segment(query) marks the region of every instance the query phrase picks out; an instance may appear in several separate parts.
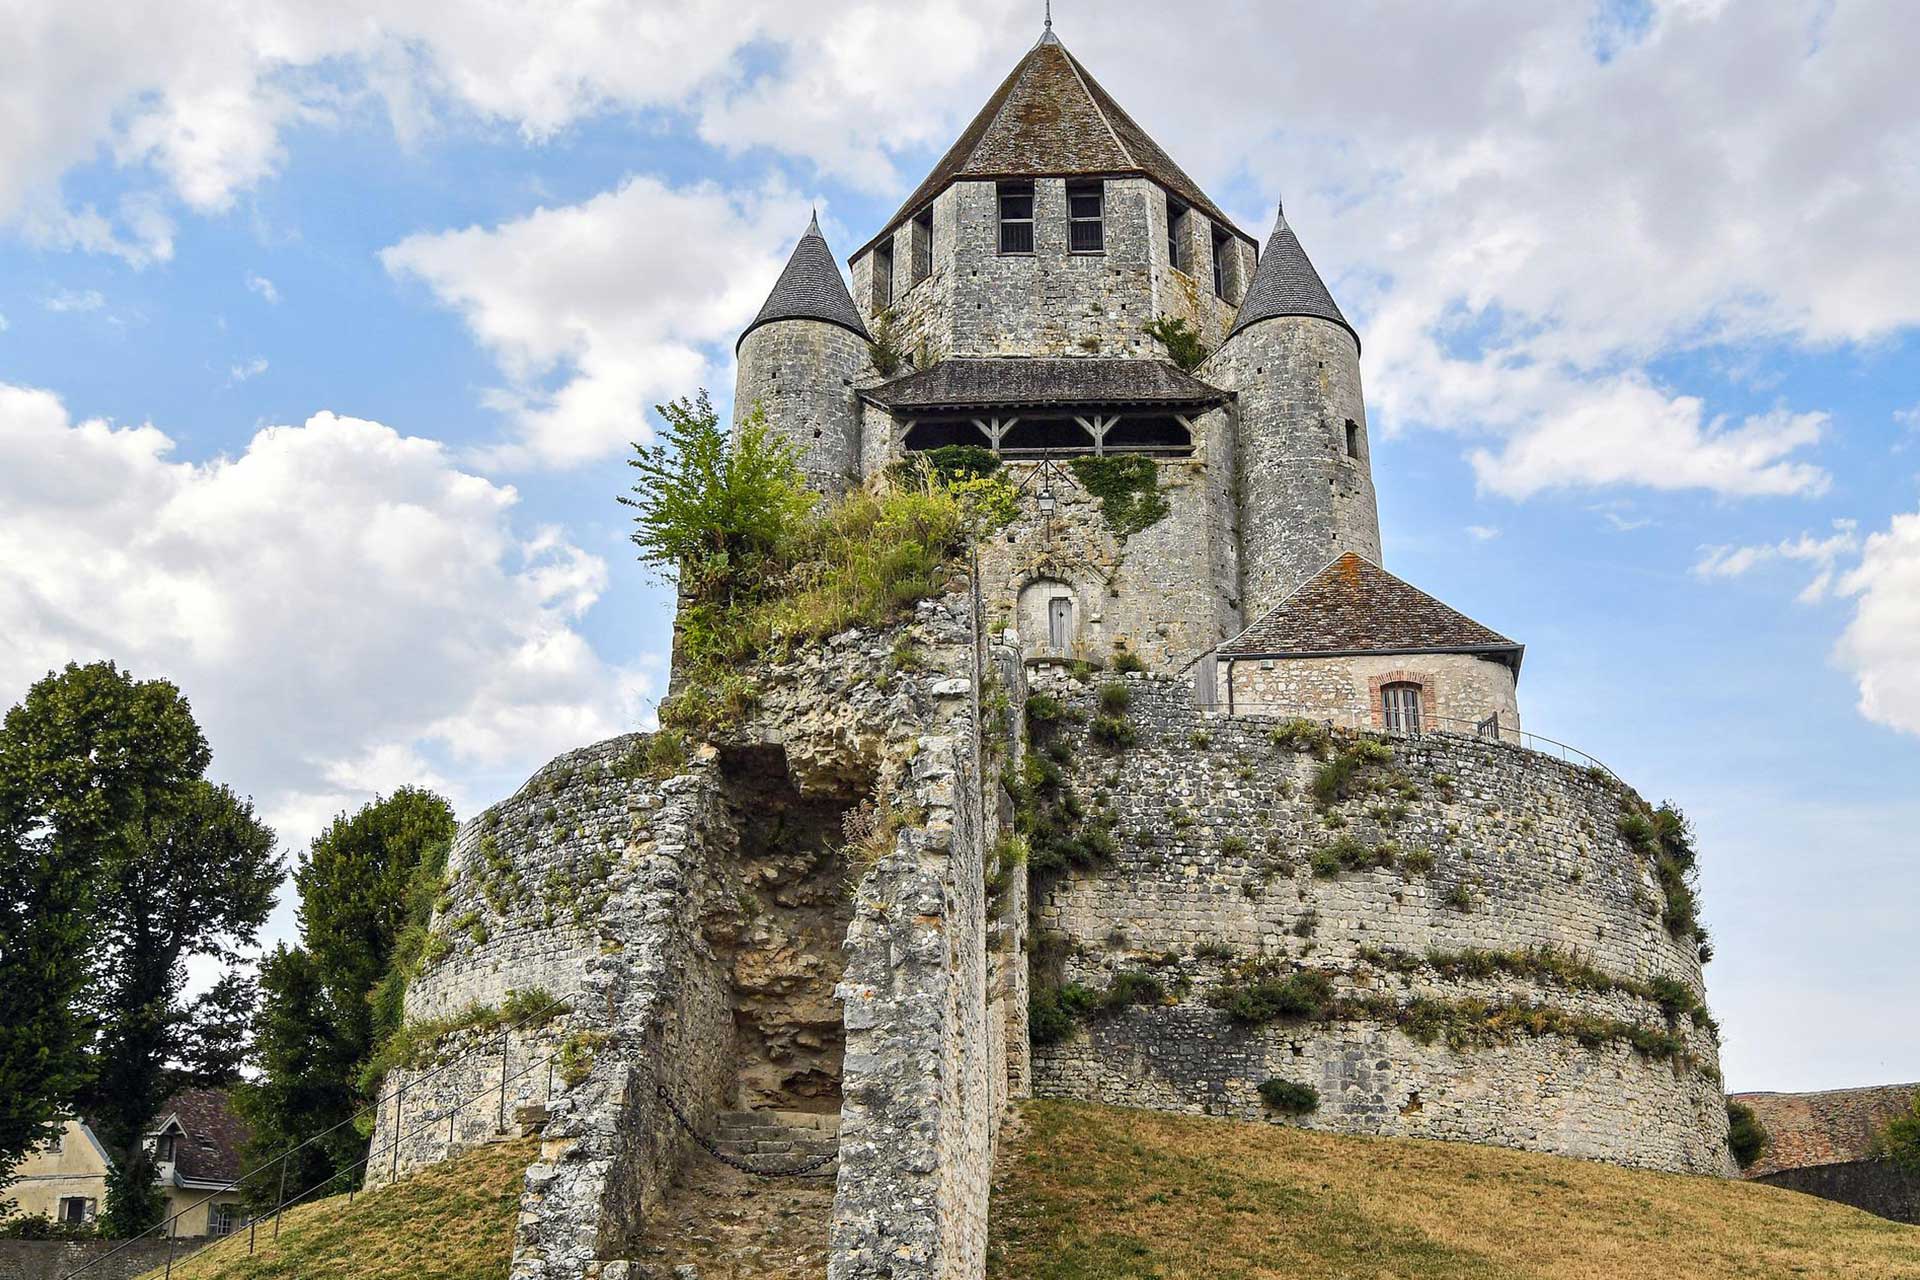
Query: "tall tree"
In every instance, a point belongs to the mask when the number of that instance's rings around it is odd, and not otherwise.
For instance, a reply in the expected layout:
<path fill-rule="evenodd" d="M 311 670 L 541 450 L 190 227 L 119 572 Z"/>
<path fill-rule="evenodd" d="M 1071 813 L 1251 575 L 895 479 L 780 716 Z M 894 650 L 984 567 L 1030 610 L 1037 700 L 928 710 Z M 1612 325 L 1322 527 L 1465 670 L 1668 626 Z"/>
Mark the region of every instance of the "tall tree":
<path fill-rule="evenodd" d="M 457 827 L 451 807 L 442 797 L 423 789 L 404 787 L 387 797 L 375 800 L 352 815 L 341 814 L 313 843 L 293 876 L 300 898 L 298 911 L 303 943 L 334 1011 L 338 1038 L 357 1060 L 370 1055 L 383 1028 L 377 1028 L 369 996 L 387 972 L 408 917 L 410 884 L 419 865 L 453 837 Z"/>
<path fill-rule="evenodd" d="M 187 784 L 205 772 L 210 752 L 178 690 L 164 681 L 137 682 L 110 663 L 73 665 L 36 683 L 0 726 L 0 1099 L 0 1174 L 9 1173 L 25 1151 L 47 1136 L 86 1078 L 89 1024 L 81 1005 L 92 972 L 87 962 L 97 876 L 107 861 L 125 857 L 143 825 L 163 819 Z"/>
<path fill-rule="evenodd" d="M 204 780 L 192 780 L 155 815 L 144 818 L 134 838 L 102 862 L 95 913 L 98 941 L 92 1005 L 100 1026 L 93 1083 L 82 1095 L 83 1106 L 104 1126 L 103 1138 L 118 1150 L 131 1150 L 177 1080 L 168 1067 L 188 1052 L 184 1036 L 194 1012 L 182 999 L 187 958 L 210 957 L 232 964 L 240 947 L 252 945 L 270 912 L 281 873 L 273 833 L 255 817 L 252 802 Z"/>

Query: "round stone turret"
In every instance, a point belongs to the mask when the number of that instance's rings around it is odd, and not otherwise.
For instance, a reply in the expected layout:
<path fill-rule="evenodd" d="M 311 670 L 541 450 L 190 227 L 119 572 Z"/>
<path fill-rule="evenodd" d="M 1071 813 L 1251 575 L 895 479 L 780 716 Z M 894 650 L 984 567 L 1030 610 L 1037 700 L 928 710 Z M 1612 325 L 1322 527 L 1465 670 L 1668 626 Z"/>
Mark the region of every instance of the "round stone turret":
<path fill-rule="evenodd" d="M 854 385 L 869 364 L 869 337 L 815 217 L 801 238 L 767 300 L 738 342 L 734 418 L 736 426 L 757 407 L 774 433 L 794 446 L 810 486 L 829 496 L 839 496 L 856 482 L 859 469 L 859 411 Z"/>
<path fill-rule="evenodd" d="M 1380 564 L 1381 547 L 1359 364 L 1360 344 L 1281 213 L 1227 341 L 1198 372 L 1207 382 L 1236 392 L 1235 432 L 1240 484 L 1240 534 L 1244 617 L 1258 617 L 1338 556 L 1349 551 Z"/>

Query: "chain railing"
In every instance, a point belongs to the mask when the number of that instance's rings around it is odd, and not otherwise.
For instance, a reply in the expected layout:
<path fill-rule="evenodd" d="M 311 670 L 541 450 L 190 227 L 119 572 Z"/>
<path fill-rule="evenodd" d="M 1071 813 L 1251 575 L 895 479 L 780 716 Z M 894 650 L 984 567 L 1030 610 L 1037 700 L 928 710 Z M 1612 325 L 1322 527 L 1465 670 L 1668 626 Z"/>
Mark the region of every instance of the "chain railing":
<path fill-rule="evenodd" d="M 501 1075 L 497 1082 L 429 1113 L 410 1130 L 402 1123 L 406 1093 L 457 1067 L 471 1064 L 472 1054 L 453 1059 L 377 1098 L 351 1116 L 215 1189 L 202 1199 L 174 1213 L 155 1226 L 64 1274 L 63 1280 L 85 1275 L 142 1240 L 164 1233 L 170 1245 L 163 1274 L 170 1280 L 180 1238 L 178 1227 L 182 1220 L 263 1175 L 278 1171 L 279 1185 L 272 1214 L 250 1215 L 246 1225 L 249 1257 L 254 1253 L 261 1227 L 270 1225 L 272 1240 L 277 1240 L 283 1212 L 346 1176 L 349 1205 L 361 1190 L 354 1179 L 377 1159 L 390 1160 L 389 1183 L 398 1179 L 402 1143 L 446 1123 L 450 1155 L 459 1114 L 495 1092 L 499 1094 L 495 1136 L 505 1134 L 507 1088 L 543 1067 L 548 1071 L 543 1105 L 552 1102 L 554 1077 L 560 1051 L 529 1062 L 509 1075 L 510 1035 L 537 1020 L 549 1020 L 569 1001 L 562 996 L 503 1027 L 500 1033 Z M 371 1115 L 376 1122 L 390 1102 L 394 1107 L 393 1137 L 352 1164 L 288 1195 L 285 1178 L 293 1156 Z M 633 1064 L 653 1081 L 657 1095 L 672 1119 L 709 1156 L 743 1172 L 769 1178 L 807 1176 L 838 1159 L 835 1151 L 790 1168 L 762 1169 L 716 1148 L 674 1099 L 665 1083 L 645 1060 Z M 211 1238 L 203 1248 L 238 1235 L 238 1228 L 224 1236 Z"/>
<path fill-rule="evenodd" d="M 1226 701 L 1199 701 L 1200 710 L 1222 713 L 1236 719 L 1255 717 L 1297 718 L 1336 728 L 1388 737 L 1416 739 L 1429 733 L 1512 745 L 1602 773 L 1619 782 L 1619 776 L 1601 760 L 1584 751 L 1556 739 L 1524 731 L 1493 715 L 1479 720 L 1427 715 L 1423 710 L 1415 726 L 1376 723 L 1376 708 L 1358 705 L 1330 708 L 1324 704 L 1287 704 L 1264 701 L 1239 700 L 1230 708 Z"/>

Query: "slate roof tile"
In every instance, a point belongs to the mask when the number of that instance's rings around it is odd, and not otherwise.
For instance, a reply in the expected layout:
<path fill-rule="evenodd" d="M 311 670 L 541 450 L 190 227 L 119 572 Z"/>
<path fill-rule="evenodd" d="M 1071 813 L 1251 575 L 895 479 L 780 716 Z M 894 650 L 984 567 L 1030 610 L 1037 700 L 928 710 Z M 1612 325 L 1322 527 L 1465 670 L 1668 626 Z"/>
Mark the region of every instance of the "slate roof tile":
<path fill-rule="evenodd" d="M 1220 657 L 1288 656 L 1449 651 L 1507 655 L 1517 671 L 1523 647 L 1464 615 L 1352 552 L 1341 556 L 1221 647 Z"/>
<path fill-rule="evenodd" d="M 1875 1136 L 1888 1120 L 1909 1108 L 1920 1089 L 1920 1084 L 1903 1084 L 1803 1093 L 1746 1093 L 1729 1095 L 1729 1100 L 1750 1106 L 1771 1137 L 1770 1144 L 1756 1163 L 1742 1173 L 1750 1178 L 1789 1169 L 1861 1160 L 1870 1157 Z"/>
<path fill-rule="evenodd" d="M 1202 406 L 1223 403 L 1230 395 L 1195 378 L 1166 361 L 1092 357 L 955 357 L 865 391 L 866 398 L 891 410 L 1085 404 L 1179 406 Z"/>
<path fill-rule="evenodd" d="M 1340 310 L 1288 224 L 1282 210 L 1250 284 L 1228 338 L 1260 320 L 1295 316 L 1316 317 L 1334 322 L 1350 332 L 1358 348 L 1361 339 Z"/>
<path fill-rule="evenodd" d="M 801 238 L 757 316 L 742 332 L 735 349 L 757 328 L 773 320 L 796 319 L 821 320 L 847 329 L 864 339 L 871 340 L 815 216 Z"/>

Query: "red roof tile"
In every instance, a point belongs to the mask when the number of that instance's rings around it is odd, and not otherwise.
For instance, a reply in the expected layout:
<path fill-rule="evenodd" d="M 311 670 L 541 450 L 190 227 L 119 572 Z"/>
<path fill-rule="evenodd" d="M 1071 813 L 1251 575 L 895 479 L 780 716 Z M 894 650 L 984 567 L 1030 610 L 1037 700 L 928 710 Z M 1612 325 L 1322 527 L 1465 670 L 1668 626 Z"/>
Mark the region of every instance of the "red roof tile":
<path fill-rule="evenodd" d="M 1729 1095 L 1729 1100 L 1750 1106 L 1771 1139 L 1759 1160 L 1743 1174 L 1749 1178 L 1793 1168 L 1850 1162 L 1870 1157 L 1875 1137 L 1888 1120 L 1910 1108 L 1916 1095 L 1920 1095 L 1920 1084 L 1904 1084 L 1804 1093 L 1746 1093 Z"/>

